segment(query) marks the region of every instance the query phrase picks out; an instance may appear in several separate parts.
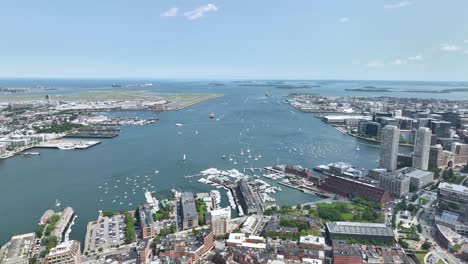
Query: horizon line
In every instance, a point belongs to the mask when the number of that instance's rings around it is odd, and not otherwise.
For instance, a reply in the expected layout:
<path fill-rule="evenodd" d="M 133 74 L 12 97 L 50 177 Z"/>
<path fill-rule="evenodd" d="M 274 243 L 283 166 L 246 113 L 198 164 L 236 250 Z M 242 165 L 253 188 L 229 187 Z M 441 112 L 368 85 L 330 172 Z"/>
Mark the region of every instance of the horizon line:
<path fill-rule="evenodd" d="M 388 82 L 459 82 L 468 83 L 468 80 L 428 80 L 406 79 L 373 79 L 351 78 L 251 78 L 229 77 L 212 77 L 214 78 L 206 77 L 182 77 L 178 78 L 170 77 L 112 77 L 108 76 L 98 77 L 83 76 L 77 77 L 53 76 L 30 76 L 14 77 L 0 76 L 0 80 L 16 79 L 17 80 L 29 80 L 33 79 L 50 80 L 149 80 L 156 81 L 154 80 L 177 81 L 190 80 L 207 81 L 211 80 L 212 81 L 218 80 L 229 81 L 268 81 L 272 80 L 277 81 L 365 81 Z"/>

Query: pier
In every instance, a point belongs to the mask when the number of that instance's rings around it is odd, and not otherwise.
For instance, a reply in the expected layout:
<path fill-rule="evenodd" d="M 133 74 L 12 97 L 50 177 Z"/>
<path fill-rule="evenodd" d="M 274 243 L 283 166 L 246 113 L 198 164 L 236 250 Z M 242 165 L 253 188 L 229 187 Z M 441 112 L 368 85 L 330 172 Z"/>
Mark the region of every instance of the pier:
<path fill-rule="evenodd" d="M 35 146 L 37 148 L 52 148 L 67 149 L 86 149 L 101 143 L 100 141 L 88 141 L 68 140 L 53 140 L 51 141 L 43 142 Z"/>
<path fill-rule="evenodd" d="M 246 173 L 244 172 L 251 171 L 253 173 L 257 171 L 259 172 L 263 172 L 263 168 L 254 168 L 250 167 L 252 168 L 243 168 L 243 172 Z"/>

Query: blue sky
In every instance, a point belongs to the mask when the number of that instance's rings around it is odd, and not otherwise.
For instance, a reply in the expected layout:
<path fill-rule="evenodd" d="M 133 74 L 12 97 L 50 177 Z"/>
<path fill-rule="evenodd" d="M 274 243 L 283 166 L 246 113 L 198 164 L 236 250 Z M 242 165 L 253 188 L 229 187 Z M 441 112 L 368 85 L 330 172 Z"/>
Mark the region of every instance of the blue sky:
<path fill-rule="evenodd" d="M 250 78 L 299 79 L 372 79 L 395 80 L 468 80 L 468 1 L 464 0 L 393 0 L 206 0 L 5 0 L 0 3 L 0 77 L 125 78 L 241 79 Z"/>

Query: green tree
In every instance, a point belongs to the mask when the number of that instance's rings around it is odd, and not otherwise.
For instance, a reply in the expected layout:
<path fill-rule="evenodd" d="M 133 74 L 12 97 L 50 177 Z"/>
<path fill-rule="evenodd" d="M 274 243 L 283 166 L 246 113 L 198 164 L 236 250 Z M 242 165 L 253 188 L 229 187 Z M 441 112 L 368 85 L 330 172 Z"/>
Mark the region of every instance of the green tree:
<path fill-rule="evenodd" d="M 134 230 L 135 219 L 129 212 L 125 212 L 124 214 L 125 218 L 125 243 L 128 244 L 129 244 L 135 241 L 135 228 Z"/>
<path fill-rule="evenodd" d="M 421 246 L 421 248 L 425 250 L 429 250 L 431 248 L 432 244 L 431 242 L 428 241 L 424 242 Z"/>
<path fill-rule="evenodd" d="M 36 229 L 35 230 L 35 234 L 37 238 L 41 238 L 43 234 L 44 230 L 44 225 L 37 225 Z"/>
<path fill-rule="evenodd" d="M 455 244 L 450 250 L 453 252 L 457 252 L 461 249 L 461 245 L 459 244 Z"/>

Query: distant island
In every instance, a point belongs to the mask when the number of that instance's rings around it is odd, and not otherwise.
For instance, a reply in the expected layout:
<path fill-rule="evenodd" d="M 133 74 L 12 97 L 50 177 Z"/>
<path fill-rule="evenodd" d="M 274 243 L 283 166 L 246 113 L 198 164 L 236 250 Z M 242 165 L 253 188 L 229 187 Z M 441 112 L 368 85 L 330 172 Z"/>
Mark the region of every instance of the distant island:
<path fill-rule="evenodd" d="M 364 86 L 361 88 L 346 88 L 345 91 L 362 92 L 394 92 L 415 93 L 426 93 L 439 94 L 457 92 L 468 92 L 468 87 L 456 88 L 450 88 L 438 90 L 422 89 L 417 89 L 395 90 L 391 90 L 391 88 L 380 88 L 373 86 Z"/>
<path fill-rule="evenodd" d="M 269 87 L 279 89 L 308 89 L 313 88 L 320 87 L 320 85 L 290 85 L 284 84 L 270 83 L 266 83 L 264 84 L 239 84 L 238 86 L 258 87 Z"/>
<path fill-rule="evenodd" d="M 317 88 L 321 86 L 319 85 L 283 85 L 279 86 L 275 86 L 274 88 L 281 89 L 306 89 Z"/>
<path fill-rule="evenodd" d="M 0 94 L 9 94 L 22 93 L 26 91 L 24 89 L 10 88 L 0 87 Z"/>
<path fill-rule="evenodd" d="M 461 92 L 468 92 L 468 87 L 463 87 L 465 88 L 451 88 L 439 90 L 406 90 L 403 92 L 418 93 L 438 93 L 436 94 L 443 93 Z"/>
<path fill-rule="evenodd" d="M 216 82 L 213 82 L 209 83 L 209 85 L 214 86 L 225 86 L 225 84 L 224 83 Z"/>
<path fill-rule="evenodd" d="M 347 91 L 364 92 L 393 92 L 388 88 L 379 88 L 372 86 L 365 86 L 361 88 L 350 88 L 344 89 Z"/>

